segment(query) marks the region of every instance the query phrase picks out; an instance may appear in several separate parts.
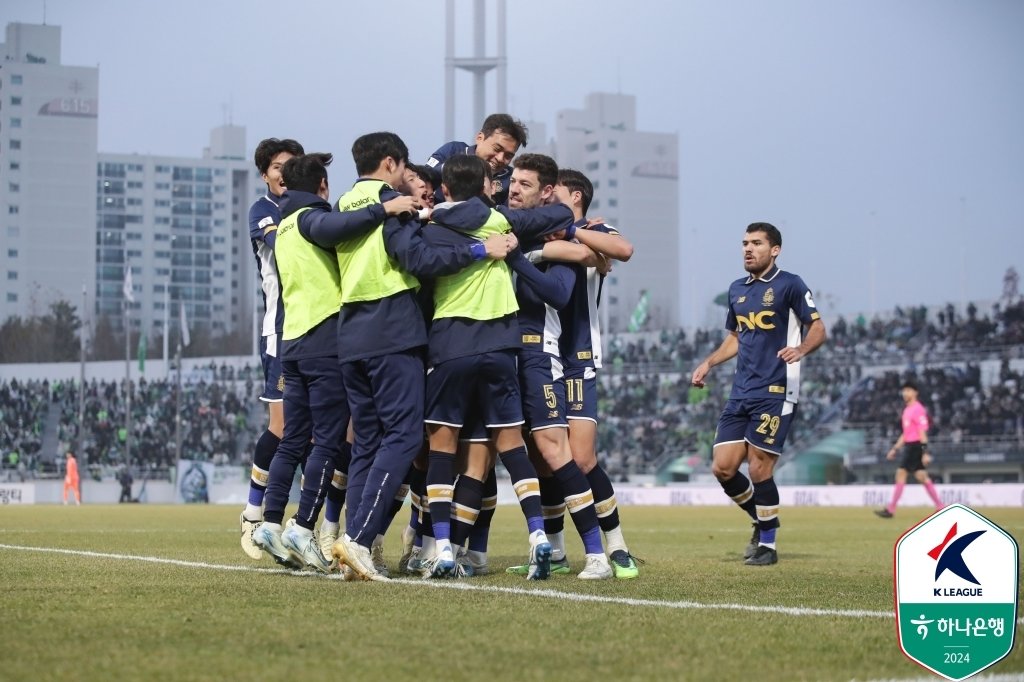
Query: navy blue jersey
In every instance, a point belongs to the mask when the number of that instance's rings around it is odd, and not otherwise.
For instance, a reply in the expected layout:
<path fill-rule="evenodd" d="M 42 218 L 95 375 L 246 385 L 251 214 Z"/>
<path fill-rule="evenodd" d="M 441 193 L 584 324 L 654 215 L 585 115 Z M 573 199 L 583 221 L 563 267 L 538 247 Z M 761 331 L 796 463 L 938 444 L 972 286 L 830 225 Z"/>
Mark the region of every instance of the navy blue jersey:
<path fill-rule="evenodd" d="M 282 333 L 284 310 L 281 298 L 281 286 L 272 247 L 264 240 L 264 232 L 268 226 L 278 226 L 281 219 L 278 202 L 280 198 L 268 191 L 265 195 L 254 202 L 249 211 L 249 229 L 251 242 L 261 283 L 265 312 L 260 335 L 265 336 Z"/>
<path fill-rule="evenodd" d="M 435 151 L 428 159 L 425 164 L 435 172 L 435 202 L 440 203 L 445 201 L 441 188 L 441 174 L 444 162 L 456 155 L 464 154 L 473 155 L 476 151 L 476 145 L 469 145 L 463 142 L 455 141 L 445 144 Z M 505 169 L 493 175 L 492 180 L 500 183 L 500 190 L 494 193 L 492 199 L 496 205 L 501 205 L 506 203 L 508 195 L 512 172 L 512 167 L 508 165 Z"/>
<path fill-rule="evenodd" d="M 559 341 L 563 332 L 559 312 L 567 303 L 575 282 L 576 273 L 574 265 L 555 262 L 540 262 L 535 266 L 528 262 L 521 266 L 515 263 L 509 263 L 516 275 L 515 280 L 516 297 L 520 307 L 518 317 L 524 351 L 538 351 L 561 357 Z M 530 267 L 539 272 L 533 276 L 541 278 L 531 283 L 527 278 L 523 267 Z"/>
<path fill-rule="evenodd" d="M 578 273 L 570 302 L 560 313 L 562 325 L 562 334 L 560 342 L 561 352 L 567 371 L 573 368 L 591 368 L 598 369 L 602 367 L 602 339 L 598 309 L 604 277 L 593 267 L 574 266 Z M 588 229 L 618 236 L 619 231 L 613 226 L 601 223 Z M 581 229 L 588 223 L 584 217 L 574 224 Z"/>
<path fill-rule="evenodd" d="M 794 403 L 798 401 L 800 362 L 788 364 L 777 356 L 778 351 L 788 346 L 798 346 L 802 340 L 802 327 L 820 318 L 809 289 L 799 276 L 773 267 L 764 277 L 756 279 L 752 276 L 736 280 L 729 286 L 728 297 L 729 302 L 726 329 L 737 332 L 739 344 L 736 370 L 731 398 L 783 398 Z"/>

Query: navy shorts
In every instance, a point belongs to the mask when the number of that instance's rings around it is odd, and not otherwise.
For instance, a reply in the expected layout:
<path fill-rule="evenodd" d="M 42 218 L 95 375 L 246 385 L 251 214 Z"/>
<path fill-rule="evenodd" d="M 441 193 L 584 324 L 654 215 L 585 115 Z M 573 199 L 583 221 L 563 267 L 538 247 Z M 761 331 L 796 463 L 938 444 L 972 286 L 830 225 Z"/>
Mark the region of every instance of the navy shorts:
<path fill-rule="evenodd" d="M 462 428 L 471 414 L 475 413 L 479 423 L 488 428 L 514 427 L 523 424 L 522 402 L 516 376 L 516 351 L 509 349 L 451 359 L 428 369 L 426 381 L 426 399 L 425 422 Z"/>
<path fill-rule="evenodd" d="M 796 412 L 796 404 L 781 398 L 760 398 L 756 399 L 728 399 L 719 421 L 714 444 L 745 441 L 770 454 L 781 455 L 787 434 Z"/>
<path fill-rule="evenodd" d="M 583 419 L 597 422 L 598 404 L 596 370 L 591 367 L 571 367 L 566 369 L 564 377 L 566 397 L 566 406 L 567 420 Z"/>
<path fill-rule="evenodd" d="M 566 395 L 561 359 L 543 352 L 522 352 L 519 356 L 519 378 L 523 399 L 523 409 L 528 427 L 532 431 L 555 427 L 567 428 L 565 405 Z"/>
<path fill-rule="evenodd" d="M 265 379 L 264 392 L 258 397 L 262 401 L 270 403 L 283 402 L 284 380 L 280 358 L 280 350 L 279 345 L 280 335 L 275 334 L 268 336 L 262 336 L 260 342 L 260 356 Z"/>
<path fill-rule="evenodd" d="M 490 440 L 490 433 L 483 420 L 480 416 L 476 406 L 472 406 L 469 413 L 465 419 L 459 434 L 459 440 L 463 442 L 486 442 Z"/>

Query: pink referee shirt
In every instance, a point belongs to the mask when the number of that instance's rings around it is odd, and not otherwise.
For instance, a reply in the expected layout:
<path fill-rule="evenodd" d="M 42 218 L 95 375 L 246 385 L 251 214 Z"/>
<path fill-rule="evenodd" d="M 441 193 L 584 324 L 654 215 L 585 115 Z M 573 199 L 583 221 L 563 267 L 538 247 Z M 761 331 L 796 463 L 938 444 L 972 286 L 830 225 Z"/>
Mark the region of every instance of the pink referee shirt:
<path fill-rule="evenodd" d="M 914 401 L 905 407 L 902 414 L 902 428 L 904 443 L 919 443 L 922 439 L 923 435 L 927 432 L 929 424 L 929 420 L 927 412 L 924 406 L 918 401 Z"/>

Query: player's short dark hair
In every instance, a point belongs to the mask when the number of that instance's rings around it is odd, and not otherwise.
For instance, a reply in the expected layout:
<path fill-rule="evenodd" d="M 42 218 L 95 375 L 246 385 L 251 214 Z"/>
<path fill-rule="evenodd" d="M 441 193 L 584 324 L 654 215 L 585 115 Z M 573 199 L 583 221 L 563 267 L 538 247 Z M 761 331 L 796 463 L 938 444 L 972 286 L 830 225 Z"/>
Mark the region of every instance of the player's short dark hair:
<path fill-rule="evenodd" d="M 901 385 L 901 390 L 907 388 L 914 390 L 916 392 L 920 392 L 916 382 L 911 379 L 906 379 Z"/>
<path fill-rule="evenodd" d="M 295 156 L 304 155 L 304 150 L 302 145 L 293 139 L 286 139 L 282 140 L 275 138 L 268 138 L 263 140 L 257 145 L 254 156 L 255 164 L 261 175 L 266 174 L 274 157 L 283 152 L 287 152 Z"/>
<path fill-rule="evenodd" d="M 582 196 L 582 211 L 585 216 L 593 199 L 594 192 L 592 182 L 581 172 L 574 169 L 561 169 L 558 173 L 558 183 L 566 187 L 571 192 L 580 192 Z"/>
<path fill-rule="evenodd" d="M 307 192 L 314 194 L 318 193 L 322 181 L 327 179 L 327 168 L 331 163 L 334 157 L 329 153 L 311 153 L 303 155 L 295 156 L 288 160 L 282 168 L 282 176 L 286 189 Z"/>
<path fill-rule="evenodd" d="M 424 182 L 432 186 L 432 187 L 436 184 L 436 176 L 430 167 L 424 165 L 414 164 L 409 163 L 406 168 L 413 172 Z"/>
<path fill-rule="evenodd" d="M 445 162 L 442 172 L 442 183 L 448 188 L 448 193 L 453 201 L 464 201 L 480 195 L 487 177 L 487 164 L 475 155 L 458 155 Z"/>
<path fill-rule="evenodd" d="M 355 140 L 351 149 L 357 172 L 360 176 L 368 175 L 376 171 L 380 165 L 386 158 L 390 157 L 400 162 L 408 162 L 409 155 L 407 146 L 398 135 L 390 132 L 375 132 L 361 136 Z"/>
<path fill-rule="evenodd" d="M 528 136 L 528 128 L 522 121 L 518 120 L 507 114 L 501 113 L 490 114 L 484 121 L 480 131 L 486 139 L 497 130 L 507 135 L 517 142 L 518 146 L 523 147 L 527 146 Z"/>
<path fill-rule="evenodd" d="M 557 184 L 559 176 L 559 170 L 557 164 L 552 157 L 541 154 L 532 153 L 522 155 L 516 158 L 514 165 L 518 169 L 537 172 L 538 180 L 541 187 Z"/>
<path fill-rule="evenodd" d="M 746 233 L 763 232 L 767 235 L 770 246 L 782 246 L 782 236 L 780 231 L 772 224 L 765 222 L 756 222 L 750 224 L 746 229 Z"/>

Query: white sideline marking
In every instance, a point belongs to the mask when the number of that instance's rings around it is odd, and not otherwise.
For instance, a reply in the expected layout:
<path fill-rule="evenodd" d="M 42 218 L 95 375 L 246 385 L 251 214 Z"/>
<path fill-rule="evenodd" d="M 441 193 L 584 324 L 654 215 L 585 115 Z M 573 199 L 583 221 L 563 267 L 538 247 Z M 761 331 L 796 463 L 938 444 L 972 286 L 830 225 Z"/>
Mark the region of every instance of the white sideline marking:
<path fill-rule="evenodd" d="M 565 592 L 551 589 L 531 589 L 483 585 L 454 581 L 433 581 L 410 579 L 392 579 L 390 583 L 404 585 L 476 592 L 486 592 L 558 599 L 570 601 L 680 609 L 707 610 L 727 610 L 800 616 L 822 616 L 860 618 L 894 618 L 894 614 L 886 611 L 823 609 L 800 607 L 768 606 L 722 603 L 704 603 L 684 601 L 661 601 Z M 311 577 L 340 580 L 340 574 L 324 575 L 309 571 L 300 571 L 239 565 L 224 565 L 155 557 L 119 554 L 80 550 L 0 544 L 0 549 L 49 553 L 107 559 L 134 561 L 213 570 L 275 574 L 289 574 L 301 577 Z M 1024 623 L 1024 617 L 1017 622 Z"/>

